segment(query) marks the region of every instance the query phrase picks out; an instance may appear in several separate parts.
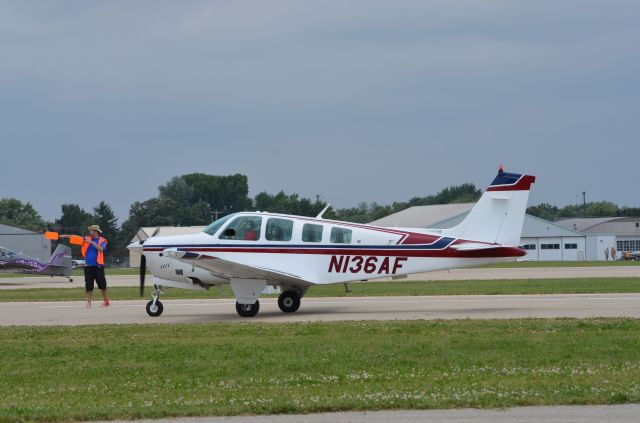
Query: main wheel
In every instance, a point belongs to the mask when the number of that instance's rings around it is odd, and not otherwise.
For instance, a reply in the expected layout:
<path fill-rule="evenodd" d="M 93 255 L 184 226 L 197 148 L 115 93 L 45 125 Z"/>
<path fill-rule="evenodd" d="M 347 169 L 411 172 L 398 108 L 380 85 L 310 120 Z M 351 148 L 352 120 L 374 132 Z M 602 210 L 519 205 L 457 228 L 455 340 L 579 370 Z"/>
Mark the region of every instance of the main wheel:
<path fill-rule="evenodd" d="M 243 317 L 254 317 L 258 312 L 260 307 L 259 302 L 260 301 L 257 301 L 253 304 L 241 304 L 237 302 L 236 303 L 236 310 L 239 315 Z"/>
<path fill-rule="evenodd" d="M 163 312 L 163 305 L 159 300 L 155 302 L 155 304 L 154 305 L 153 300 L 151 300 L 147 303 L 146 308 L 146 310 L 149 316 L 155 317 L 160 316 Z"/>
<path fill-rule="evenodd" d="M 278 305 L 281 310 L 286 313 L 291 313 L 297 311 L 299 308 L 301 303 L 301 299 L 299 295 L 294 291 L 284 291 L 279 297 L 278 300 Z"/>

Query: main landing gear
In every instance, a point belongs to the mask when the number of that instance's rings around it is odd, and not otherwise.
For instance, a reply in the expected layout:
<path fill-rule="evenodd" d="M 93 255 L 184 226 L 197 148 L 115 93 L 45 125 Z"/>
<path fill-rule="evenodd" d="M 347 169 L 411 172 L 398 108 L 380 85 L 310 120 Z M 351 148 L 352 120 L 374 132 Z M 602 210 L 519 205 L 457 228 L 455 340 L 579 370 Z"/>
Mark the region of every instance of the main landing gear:
<path fill-rule="evenodd" d="M 288 290 L 281 293 L 278 299 L 278 305 L 281 311 L 287 313 L 291 313 L 295 312 L 299 309 L 301 302 L 301 296 L 296 292 L 292 290 Z"/>
<path fill-rule="evenodd" d="M 148 302 L 146 306 L 146 310 L 149 316 L 156 317 L 160 316 L 163 311 L 163 304 L 159 300 L 160 294 L 164 292 L 161 289 L 158 285 L 154 285 L 154 290 L 152 293 L 152 300 Z"/>
<path fill-rule="evenodd" d="M 292 290 L 288 290 L 279 295 L 278 301 L 278 305 L 281 311 L 288 313 L 296 312 L 299 308 L 301 303 L 301 295 L 296 291 Z M 256 316 L 260 308 L 260 304 L 258 300 L 253 304 L 242 304 L 236 301 L 236 312 L 242 317 L 252 317 Z"/>
<path fill-rule="evenodd" d="M 242 317 L 254 317 L 258 313 L 260 306 L 259 302 L 257 299 L 254 304 L 241 304 L 238 302 L 236 302 L 236 310 L 238 314 Z"/>

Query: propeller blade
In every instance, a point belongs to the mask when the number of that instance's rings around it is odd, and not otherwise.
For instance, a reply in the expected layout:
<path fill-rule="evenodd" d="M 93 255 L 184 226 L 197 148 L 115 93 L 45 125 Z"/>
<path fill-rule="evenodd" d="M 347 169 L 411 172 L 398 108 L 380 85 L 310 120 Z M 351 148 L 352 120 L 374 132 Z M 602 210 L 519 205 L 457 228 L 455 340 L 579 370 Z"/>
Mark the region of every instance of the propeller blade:
<path fill-rule="evenodd" d="M 144 294 L 144 288 L 146 269 L 146 257 L 143 255 L 141 255 L 140 266 L 140 296 L 142 297 Z"/>

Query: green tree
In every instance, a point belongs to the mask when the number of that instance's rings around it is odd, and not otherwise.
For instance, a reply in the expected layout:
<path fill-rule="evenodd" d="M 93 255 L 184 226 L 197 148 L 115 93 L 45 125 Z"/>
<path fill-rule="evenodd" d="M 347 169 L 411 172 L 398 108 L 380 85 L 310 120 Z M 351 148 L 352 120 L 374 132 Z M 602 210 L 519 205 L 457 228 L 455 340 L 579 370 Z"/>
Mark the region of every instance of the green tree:
<path fill-rule="evenodd" d="M 248 180 L 247 176 L 239 174 L 224 176 L 209 175 L 201 173 L 192 173 L 181 177 L 193 191 L 191 200 L 191 204 L 195 204 L 199 201 L 206 203 L 211 211 L 221 212 L 227 214 L 241 211 L 245 211 L 251 208 L 252 202 L 248 195 Z"/>
<path fill-rule="evenodd" d="M 34 209 L 30 203 L 23 203 L 19 200 L 14 198 L 4 198 L 0 200 L 0 223 L 17 226 L 36 231 L 42 230 L 46 225 L 46 224 L 38 212 Z"/>
<path fill-rule="evenodd" d="M 76 204 L 64 204 L 60 207 L 62 212 L 60 219 L 56 219 L 55 224 L 60 232 L 64 233 L 85 235 L 87 231 L 87 227 L 92 224 L 93 216 Z"/>
<path fill-rule="evenodd" d="M 103 236 L 108 240 L 109 244 L 105 254 L 107 256 L 114 256 L 122 253 L 122 245 L 120 245 L 118 235 L 119 230 L 117 224 L 117 219 L 109 205 L 102 200 L 98 205 L 93 208 L 93 223 L 98 225 L 103 232 Z"/>
<path fill-rule="evenodd" d="M 559 217 L 567 218 L 574 217 L 613 217 L 618 215 L 618 207 L 615 203 L 607 201 L 602 201 L 600 202 L 590 202 L 583 204 L 567 205 L 559 210 Z"/>
<path fill-rule="evenodd" d="M 624 207 L 618 209 L 617 216 L 624 217 L 640 217 L 640 207 L 632 207 L 622 206 Z"/>
<path fill-rule="evenodd" d="M 208 203 L 201 198 L 202 196 L 197 193 L 196 190 L 187 183 L 184 176 L 180 176 L 173 178 L 166 184 L 159 187 L 160 196 L 158 197 L 162 202 L 166 203 L 164 212 L 172 217 L 173 225 L 182 226 L 205 225 L 210 223 L 212 214 Z M 170 211 L 167 207 L 171 207 Z"/>
<path fill-rule="evenodd" d="M 557 206 L 553 206 L 549 204 L 545 203 L 541 203 L 540 205 L 528 207 L 526 212 L 531 215 L 545 220 L 554 221 L 558 219 L 559 214 L 559 210 Z"/>
<path fill-rule="evenodd" d="M 470 183 L 464 183 L 466 184 L 457 185 L 445 188 L 434 195 L 429 195 L 425 197 L 415 197 L 410 200 L 408 204 L 409 207 L 415 206 L 441 204 L 458 203 L 473 202 L 478 201 L 482 194 L 481 190 L 476 188 L 474 184 Z"/>
<path fill-rule="evenodd" d="M 291 214 L 303 216 L 316 216 L 327 204 L 318 200 L 314 202 L 307 198 L 300 198 L 298 194 L 288 195 L 281 191 L 274 195 L 263 192 L 257 194 L 254 200 L 254 207 L 256 210 L 277 213 Z"/>
<path fill-rule="evenodd" d="M 618 211 L 618 207 L 615 203 L 608 201 L 602 201 L 600 202 L 592 202 L 587 204 L 587 216 L 594 217 L 612 217 L 617 215 Z"/>
<path fill-rule="evenodd" d="M 443 189 L 436 194 L 423 197 L 415 197 L 406 202 L 395 202 L 390 206 L 382 206 L 376 203 L 367 204 L 362 202 L 358 207 L 339 209 L 334 211 L 329 217 L 341 220 L 359 223 L 367 223 L 414 206 L 456 203 L 474 202 L 478 200 L 482 194 L 482 191 L 476 188 L 474 184 L 468 183 L 453 186 Z"/>

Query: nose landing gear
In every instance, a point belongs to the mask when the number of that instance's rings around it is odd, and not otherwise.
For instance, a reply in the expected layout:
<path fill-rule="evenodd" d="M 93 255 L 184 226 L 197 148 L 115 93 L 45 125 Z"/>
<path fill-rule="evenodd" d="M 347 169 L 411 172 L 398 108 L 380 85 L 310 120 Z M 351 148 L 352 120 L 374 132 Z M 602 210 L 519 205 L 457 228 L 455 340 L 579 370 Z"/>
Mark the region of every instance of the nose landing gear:
<path fill-rule="evenodd" d="M 164 292 L 161 289 L 158 285 L 154 285 L 154 290 L 152 293 L 152 300 L 147 303 L 146 307 L 146 311 L 149 316 L 153 317 L 157 317 L 161 315 L 163 311 L 163 304 L 159 300 L 160 294 Z"/>

